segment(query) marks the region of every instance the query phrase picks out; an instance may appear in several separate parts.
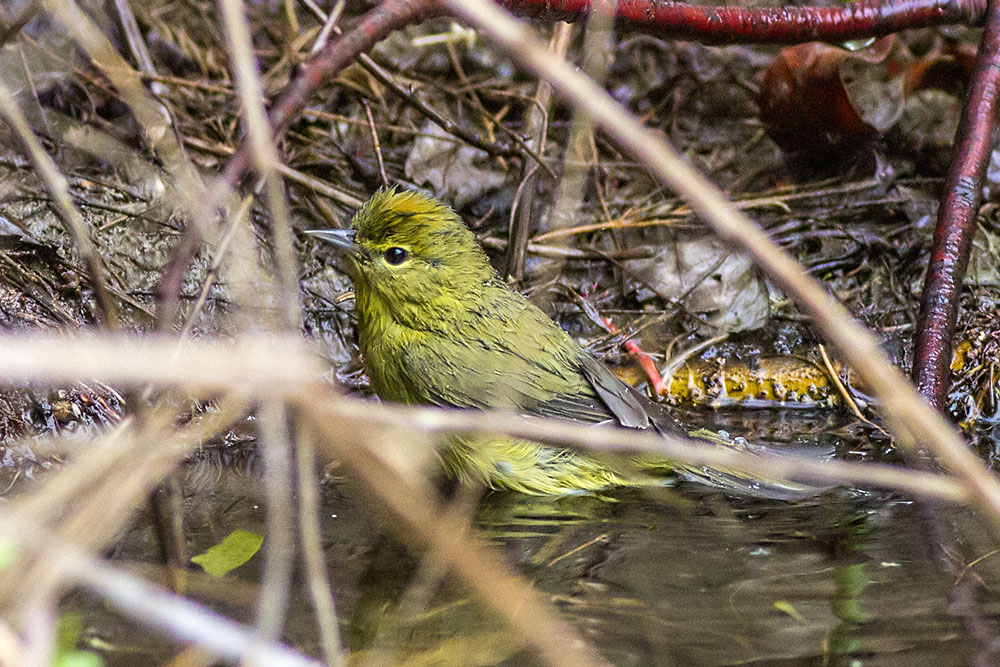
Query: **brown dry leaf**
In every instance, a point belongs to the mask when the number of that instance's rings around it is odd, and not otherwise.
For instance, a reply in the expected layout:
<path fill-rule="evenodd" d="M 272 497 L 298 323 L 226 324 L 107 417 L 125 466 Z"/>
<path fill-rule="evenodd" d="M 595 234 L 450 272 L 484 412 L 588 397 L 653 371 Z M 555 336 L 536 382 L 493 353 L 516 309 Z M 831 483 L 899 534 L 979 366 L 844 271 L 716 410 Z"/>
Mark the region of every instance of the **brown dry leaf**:
<path fill-rule="evenodd" d="M 783 49 L 766 72 L 760 95 L 761 117 L 774 141 L 787 150 L 818 150 L 846 139 L 855 139 L 873 136 L 891 127 L 902 115 L 903 97 L 903 79 L 894 57 L 889 59 L 896 42 L 891 36 L 876 41 L 868 48 L 854 52 L 821 43 L 809 43 Z"/>
<path fill-rule="evenodd" d="M 939 90 L 960 97 L 964 94 L 973 70 L 976 52 L 975 46 L 967 43 L 949 42 L 936 49 L 908 67 L 905 76 L 905 92 L 907 96 L 922 90 Z"/>

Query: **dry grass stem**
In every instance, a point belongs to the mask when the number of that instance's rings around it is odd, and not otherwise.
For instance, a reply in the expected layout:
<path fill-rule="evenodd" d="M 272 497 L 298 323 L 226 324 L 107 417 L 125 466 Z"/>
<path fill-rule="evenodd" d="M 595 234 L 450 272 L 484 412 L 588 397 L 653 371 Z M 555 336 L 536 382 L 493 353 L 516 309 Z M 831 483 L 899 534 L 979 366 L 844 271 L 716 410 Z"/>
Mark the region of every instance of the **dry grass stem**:
<path fill-rule="evenodd" d="M 317 356 L 307 348 L 300 336 L 254 336 L 227 343 L 219 342 L 189 341 L 178 347 L 176 339 L 163 336 L 127 337 L 53 335 L 0 335 L 0 377 L 9 380 L 30 380 L 62 382 L 101 376 L 111 383 L 131 386 L 144 383 L 180 387 L 207 392 L 216 391 L 257 396 L 286 396 L 318 382 L 323 369 Z"/>
<path fill-rule="evenodd" d="M 256 166 L 265 185 L 266 199 L 270 215 L 275 264 L 278 277 L 278 295 L 281 303 L 282 327 L 296 332 L 301 326 L 301 314 L 298 305 L 297 263 L 295 259 L 290 216 L 284 192 L 284 186 L 276 167 L 280 162 L 276 149 L 271 139 L 272 133 L 263 104 L 264 96 L 259 77 L 248 23 L 240 0 L 221 0 L 222 16 L 232 54 L 232 65 L 247 127 L 247 132 Z"/>
<path fill-rule="evenodd" d="M 267 527 L 264 548 L 264 570 L 261 581 L 261 592 L 257 607 L 257 630 L 259 639 L 266 642 L 279 640 L 285 623 L 292 579 L 295 537 L 293 525 L 292 460 L 292 446 L 290 441 L 285 404 L 277 399 L 263 399 L 259 420 L 265 468 L 264 481 L 267 503 Z"/>
<path fill-rule="evenodd" d="M 314 607 L 324 659 L 330 667 L 344 667 L 344 658 L 335 603 L 331 588 L 321 539 L 319 483 L 315 464 L 316 452 L 313 430 L 300 425 L 296 438 L 297 448 L 296 467 L 299 498 L 298 509 L 298 524 L 309 593 Z"/>

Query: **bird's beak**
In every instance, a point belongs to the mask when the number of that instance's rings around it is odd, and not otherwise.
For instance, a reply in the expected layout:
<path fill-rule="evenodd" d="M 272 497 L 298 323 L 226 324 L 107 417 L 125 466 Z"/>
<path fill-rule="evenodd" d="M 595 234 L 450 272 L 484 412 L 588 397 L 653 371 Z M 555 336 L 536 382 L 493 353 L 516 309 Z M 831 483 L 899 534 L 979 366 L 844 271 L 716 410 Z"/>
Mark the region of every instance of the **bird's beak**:
<path fill-rule="evenodd" d="M 304 233 L 315 237 L 347 252 L 352 257 L 357 258 L 361 255 L 360 247 L 355 241 L 355 230 L 345 229 L 327 229 L 323 230 L 306 230 Z"/>

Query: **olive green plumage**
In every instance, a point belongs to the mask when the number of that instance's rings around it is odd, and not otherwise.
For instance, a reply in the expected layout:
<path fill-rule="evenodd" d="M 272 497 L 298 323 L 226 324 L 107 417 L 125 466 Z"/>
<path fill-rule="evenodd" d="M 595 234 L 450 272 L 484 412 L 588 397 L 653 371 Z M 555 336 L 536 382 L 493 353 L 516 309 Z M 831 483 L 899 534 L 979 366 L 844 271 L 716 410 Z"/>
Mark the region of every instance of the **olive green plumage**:
<path fill-rule="evenodd" d="M 385 190 L 374 194 L 354 216 L 350 230 L 312 231 L 314 235 L 347 250 L 353 265 L 360 350 L 374 392 L 386 401 L 447 407 L 514 410 L 526 414 L 594 423 L 614 423 L 631 428 L 680 431 L 662 408 L 623 383 L 526 298 L 511 289 L 493 268 L 471 232 L 450 208 L 420 193 Z M 513 439 L 455 439 L 442 455 L 446 472 L 459 478 L 479 480 L 491 487 L 540 494 L 556 494 L 599 489 L 636 482 L 593 458 L 571 451 Z"/>

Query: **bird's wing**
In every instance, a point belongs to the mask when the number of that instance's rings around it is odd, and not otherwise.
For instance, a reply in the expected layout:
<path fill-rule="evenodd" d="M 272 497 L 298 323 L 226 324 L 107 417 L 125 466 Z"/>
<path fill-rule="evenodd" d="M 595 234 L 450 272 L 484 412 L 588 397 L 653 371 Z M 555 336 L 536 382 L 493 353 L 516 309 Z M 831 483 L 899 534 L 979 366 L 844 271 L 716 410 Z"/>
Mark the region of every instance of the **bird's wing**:
<path fill-rule="evenodd" d="M 579 370 L 589 383 L 599 398 L 622 426 L 643 429 L 649 428 L 651 422 L 647 406 L 643 404 L 641 395 L 617 377 L 603 364 L 588 354 L 583 354 L 579 363 Z"/>
<path fill-rule="evenodd" d="M 617 417 L 600 397 L 577 392 L 555 394 L 541 401 L 526 406 L 526 412 L 532 415 L 565 419 L 596 424 L 617 422 Z"/>
<path fill-rule="evenodd" d="M 590 423 L 616 423 L 629 428 L 667 430 L 674 424 L 662 407 L 650 401 L 619 379 L 602 363 L 586 352 L 549 318 L 520 296 L 505 287 L 493 294 L 494 309 L 469 312 L 468 319 L 458 323 L 453 335 L 437 337 L 427 343 L 413 339 L 398 358 L 402 365 L 399 378 L 411 386 L 407 394 L 408 402 L 424 402 L 442 406 L 511 409 L 530 415 L 559 418 Z"/>
<path fill-rule="evenodd" d="M 554 368 L 505 355 L 503 361 L 505 368 L 494 373 L 493 358 L 483 355 L 477 368 L 466 370 L 465 382 L 448 385 L 427 383 L 420 388 L 426 401 L 444 407 L 460 407 L 513 409 L 527 415 L 557 418 L 589 423 L 600 423 L 622 421 L 617 413 L 628 414 L 629 424 L 639 423 L 641 412 L 636 413 L 625 408 L 623 399 L 613 401 L 614 408 L 593 388 L 588 377 L 581 373 L 575 373 L 571 367 Z M 605 369 L 609 377 L 604 379 L 604 383 L 620 382 Z M 642 428 L 650 423 L 646 420 Z"/>
<path fill-rule="evenodd" d="M 527 415 L 558 418 L 589 423 L 617 423 L 645 429 L 649 424 L 635 393 L 592 357 L 577 349 L 558 348 L 543 341 L 518 341 L 516 353 L 513 346 L 495 344 L 477 348 L 474 355 L 460 340 L 439 341 L 435 346 L 411 345 L 401 357 L 407 372 L 398 375 L 410 388 L 406 392 L 407 402 L 423 402 L 445 407 L 516 410 Z M 475 358 L 474 367 L 467 362 Z"/>
<path fill-rule="evenodd" d="M 645 397 L 638 391 L 620 379 L 595 357 L 581 351 L 575 366 L 583 385 L 576 384 L 575 391 L 558 395 L 535 407 L 531 412 L 538 415 L 568 418 L 595 423 L 616 423 L 627 428 L 646 429 L 652 428 L 660 432 L 684 435 L 685 431 L 675 419 L 660 405 Z"/>
<path fill-rule="evenodd" d="M 652 428 L 662 433 L 685 436 L 687 431 L 662 405 L 651 400 L 616 376 L 602 363 L 590 355 L 586 355 L 586 359 L 581 362 L 581 372 L 589 381 L 598 395 L 622 426 L 644 429 Z"/>

